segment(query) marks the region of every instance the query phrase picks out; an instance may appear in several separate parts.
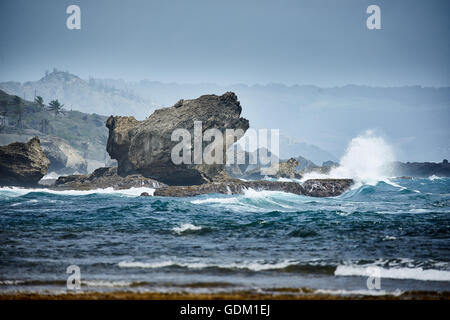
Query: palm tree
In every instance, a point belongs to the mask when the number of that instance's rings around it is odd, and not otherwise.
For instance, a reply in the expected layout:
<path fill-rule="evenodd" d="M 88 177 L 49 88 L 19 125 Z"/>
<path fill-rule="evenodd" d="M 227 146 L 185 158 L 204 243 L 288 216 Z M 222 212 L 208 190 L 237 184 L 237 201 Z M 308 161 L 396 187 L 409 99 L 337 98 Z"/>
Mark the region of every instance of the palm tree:
<path fill-rule="evenodd" d="M 64 105 L 62 104 L 56 99 L 57 100 L 52 100 L 49 104 L 49 110 L 55 113 L 55 118 L 58 117 L 56 116 L 65 112 L 62 109 Z"/>
<path fill-rule="evenodd" d="M 41 112 L 43 110 L 45 105 L 44 106 L 44 101 L 42 97 L 41 96 L 37 96 L 34 101 L 39 107 Z"/>

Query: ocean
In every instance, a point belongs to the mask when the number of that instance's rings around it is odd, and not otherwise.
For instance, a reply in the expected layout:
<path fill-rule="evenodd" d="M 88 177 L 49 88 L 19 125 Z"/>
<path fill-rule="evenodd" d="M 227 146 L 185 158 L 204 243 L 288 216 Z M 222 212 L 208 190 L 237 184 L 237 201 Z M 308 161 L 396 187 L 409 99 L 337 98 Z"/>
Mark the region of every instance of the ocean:
<path fill-rule="evenodd" d="M 140 192 L 154 190 L 141 188 L 118 191 L 110 189 L 86 191 L 56 191 L 45 189 L 0 188 L 0 293 L 16 292 L 67 293 L 68 266 L 75 265 L 80 269 L 81 291 L 191 292 L 200 293 L 244 291 L 259 293 L 322 293 L 342 295 L 362 294 L 373 295 L 397 295 L 412 291 L 450 292 L 450 178 L 433 177 L 421 179 L 387 179 L 371 184 L 358 184 L 341 196 L 333 198 L 315 198 L 277 192 L 247 190 L 244 195 L 206 195 L 190 198 L 140 197 Z"/>

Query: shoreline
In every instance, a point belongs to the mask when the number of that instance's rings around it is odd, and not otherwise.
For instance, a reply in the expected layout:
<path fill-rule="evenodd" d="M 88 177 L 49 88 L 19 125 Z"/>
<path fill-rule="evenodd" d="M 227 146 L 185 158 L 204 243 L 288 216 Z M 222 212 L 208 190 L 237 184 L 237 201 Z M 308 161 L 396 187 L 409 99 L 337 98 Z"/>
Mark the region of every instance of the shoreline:
<path fill-rule="evenodd" d="M 0 301 L 9 300 L 450 300 L 450 291 L 441 292 L 427 291 L 413 291 L 405 292 L 398 296 L 389 294 L 381 295 L 347 294 L 348 295 L 323 293 L 309 293 L 289 294 L 288 287 L 285 292 L 277 294 L 271 294 L 257 293 L 249 291 L 244 291 L 209 293 L 170 292 L 170 293 L 156 291 L 152 292 L 110 291 L 112 292 L 84 292 L 74 293 L 70 292 L 55 294 L 56 293 L 24 292 L 0 293 Z"/>

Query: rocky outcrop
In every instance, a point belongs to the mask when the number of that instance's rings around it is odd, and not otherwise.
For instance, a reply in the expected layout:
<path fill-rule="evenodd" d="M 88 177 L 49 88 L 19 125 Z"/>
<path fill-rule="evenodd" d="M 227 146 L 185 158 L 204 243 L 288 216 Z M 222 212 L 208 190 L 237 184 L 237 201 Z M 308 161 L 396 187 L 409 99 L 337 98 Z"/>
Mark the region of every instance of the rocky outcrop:
<path fill-rule="evenodd" d="M 294 158 L 292 158 L 284 162 L 280 162 L 278 165 L 278 170 L 276 176 L 279 178 L 296 178 L 300 179 L 301 175 L 296 172 L 296 169 L 299 164 L 299 162 Z"/>
<path fill-rule="evenodd" d="M 117 172 L 117 167 L 103 167 L 96 170 L 90 174 L 86 175 L 78 175 L 62 176 L 57 179 L 53 188 L 59 189 L 76 190 L 88 190 L 102 188 L 127 189 L 135 187 L 144 187 L 155 188 L 166 187 L 166 185 L 150 178 L 146 178 L 139 174 L 134 174 L 126 176 L 120 176 Z"/>
<path fill-rule="evenodd" d="M 205 95 L 193 100 L 180 100 L 173 106 L 157 110 L 145 120 L 140 122 L 132 117 L 117 117 L 111 116 L 107 121 L 106 125 L 110 131 L 107 146 L 107 150 L 111 157 L 118 161 L 118 175 L 125 175 L 139 173 L 143 175 L 171 185 L 196 185 L 213 181 L 217 175 L 223 175 L 224 165 L 206 165 L 184 164 L 176 165 L 172 162 L 171 155 L 172 148 L 180 142 L 171 140 L 172 132 L 176 129 L 187 129 L 193 138 L 194 128 L 194 121 L 202 121 L 202 133 L 209 129 L 216 128 L 223 132 L 227 129 L 242 129 L 244 133 L 249 127 L 249 121 L 240 117 L 242 108 L 235 94 L 230 91 L 221 96 L 213 95 Z"/>
<path fill-rule="evenodd" d="M 32 186 L 37 185 L 38 181 L 47 173 L 50 162 L 44 153 L 40 145 L 40 141 L 38 137 L 34 137 L 26 143 L 17 142 L 4 146 L 0 146 L 0 185 L 27 186 Z"/>
<path fill-rule="evenodd" d="M 304 193 L 303 194 L 308 196 L 319 197 L 331 197 L 338 196 L 350 188 L 353 183 L 353 179 L 311 179 L 307 180 L 301 185 Z"/>
<path fill-rule="evenodd" d="M 87 162 L 80 156 L 76 150 L 72 147 L 64 140 L 60 138 L 54 137 L 49 137 L 42 139 L 41 144 L 43 150 L 46 155 L 50 161 L 50 166 L 48 170 L 50 172 L 55 172 L 58 174 L 71 174 L 78 173 L 80 174 L 87 173 Z"/>
<path fill-rule="evenodd" d="M 279 191 L 301 195 L 317 197 L 331 197 L 340 195 L 350 188 L 353 183 L 353 179 L 316 179 L 308 180 L 302 184 L 294 182 L 284 182 L 260 180 L 261 181 L 243 181 L 235 179 L 227 182 L 216 182 L 192 186 L 171 186 L 165 187 L 155 190 L 154 196 L 183 197 L 187 197 L 213 193 L 224 194 L 242 194 L 248 189 L 258 190 Z"/>

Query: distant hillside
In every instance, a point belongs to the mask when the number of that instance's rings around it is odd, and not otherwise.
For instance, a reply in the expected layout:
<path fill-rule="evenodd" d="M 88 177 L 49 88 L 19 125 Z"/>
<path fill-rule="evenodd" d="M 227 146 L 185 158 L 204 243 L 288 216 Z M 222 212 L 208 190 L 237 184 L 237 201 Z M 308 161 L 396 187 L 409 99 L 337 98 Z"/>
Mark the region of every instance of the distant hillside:
<path fill-rule="evenodd" d="M 343 155 L 348 144 L 352 139 L 369 129 L 384 137 L 395 151 L 398 161 L 439 161 L 450 156 L 450 131 L 447 126 L 450 115 L 450 87 L 430 88 L 415 86 L 393 87 L 373 87 L 354 85 L 330 88 L 322 88 L 311 85 L 295 85 L 289 86 L 281 84 L 251 85 L 240 84 L 222 85 L 211 83 L 192 84 L 166 83 L 145 80 L 134 82 L 121 80 L 92 78 L 87 81 L 71 74 L 55 70 L 38 81 L 21 83 L 13 82 L 0 83 L 0 88 L 11 94 L 15 94 L 32 100 L 35 94 L 43 96 L 45 100 L 58 99 L 69 109 L 106 115 L 132 115 L 141 120 L 150 115 L 155 109 L 165 106 L 171 106 L 180 99 L 191 99 L 206 94 L 222 94 L 229 90 L 236 93 L 243 107 L 242 116 L 250 120 L 250 128 L 280 129 L 280 136 L 290 137 L 280 141 L 280 158 L 285 159 L 302 156 L 318 164 L 328 160 L 336 161 Z"/>
<path fill-rule="evenodd" d="M 283 84 L 249 85 L 244 84 L 218 85 L 213 83 L 185 84 L 142 80 L 138 82 L 127 82 L 122 80 L 96 79 L 95 81 L 117 89 L 130 90 L 143 99 L 150 99 L 155 105 L 162 106 L 172 105 L 180 99 L 190 99 L 205 94 L 222 94 L 227 91 L 235 92 L 243 107 L 243 116 L 249 119 L 251 128 L 280 129 L 280 134 L 290 137 L 303 145 L 298 145 L 286 154 L 284 149 L 279 151 L 284 159 L 301 155 L 319 164 L 323 161 L 338 158 L 343 155 L 350 140 L 369 129 L 373 129 L 386 138 L 393 147 L 399 160 L 404 161 L 439 161 L 450 156 L 450 131 L 447 126 L 450 115 L 450 87 L 439 88 L 415 86 L 391 87 L 372 87 L 356 85 L 328 88 L 322 88 L 311 85 L 296 85 L 288 86 Z M 316 147 L 333 155 L 333 157 L 320 155 L 316 157 Z"/>
<path fill-rule="evenodd" d="M 138 118 L 143 119 L 149 115 L 154 109 L 148 99 L 143 99 L 135 95 L 132 91 L 116 89 L 105 85 L 92 79 L 87 81 L 67 72 L 61 71 L 54 69 L 54 71 L 45 75 L 44 77 L 37 81 L 31 81 L 22 83 L 16 82 L 6 82 L 0 83 L 0 89 L 11 95 L 16 95 L 24 99 L 33 100 L 36 95 L 41 96 L 47 101 L 57 99 L 62 103 L 70 110 L 75 110 L 88 113 L 94 113 L 108 115 L 133 115 Z"/>
<path fill-rule="evenodd" d="M 90 114 L 74 111 L 63 110 L 63 113 L 57 115 L 48 108 L 48 101 L 43 100 L 47 106 L 41 107 L 36 103 L 22 99 L 8 94 L 0 89 L 0 145 L 6 144 L 16 141 L 26 141 L 32 136 L 47 137 L 55 136 L 65 140 L 73 147 L 86 159 L 91 159 L 103 162 L 109 159 L 106 153 L 106 143 L 108 135 L 108 131 L 105 125 L 106 117 L 94 113 Z"/>
<path fill-rule="evenodd" d="M 319 165 L 326 161 L 338 161 L 337 157 L 329 152 L 322 149 L 314 145 L 303 142 L 298 141 L 292 138 L 285 135 L 280 135 L 280 159 L 286 160 L 292 157 L 296 158 L 300 163 L 304 163 L 300 159 L 311 161 Z"/>

